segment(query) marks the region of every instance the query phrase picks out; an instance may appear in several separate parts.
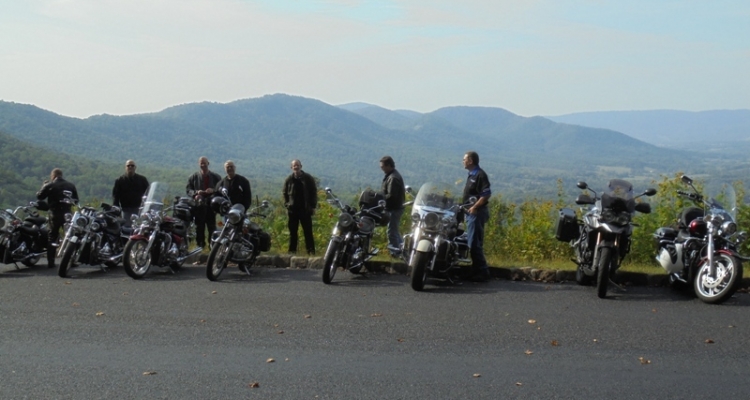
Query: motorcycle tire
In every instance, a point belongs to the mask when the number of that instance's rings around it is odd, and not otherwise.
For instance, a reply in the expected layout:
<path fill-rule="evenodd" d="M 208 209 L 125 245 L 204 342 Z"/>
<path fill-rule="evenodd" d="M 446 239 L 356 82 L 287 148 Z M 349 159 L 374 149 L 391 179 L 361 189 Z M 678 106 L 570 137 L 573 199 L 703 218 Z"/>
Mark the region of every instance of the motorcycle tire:
<path fill-rule="evenodd" d="M 215 245 L 212 247 L 207 260 L 206 275 L 209 280 L 216 281 L 228 264 L 228 259 L 230 258 L 231 244 L 228 242 L 220 245 Z"/>
<path fill-rule="evenodd" d="M 709 304 L 720 304 L 732 297 L 738 287 L 739 282 L 742 280 L 743 268 L 741 261 L 737 257 L 722 253 L 718 253 L 714 255 L 717 278 L 712 280 L 708 275 L 709 271 L 709 266 L 706 259 L 699 265 L 693 283 L 694 291 L 697 297 L 702 301 Z"/>
<path fill-rule="evenodd" d="M 414 256 L 414 265 L 411 272 L 411 286 L 413 290 L 418 291 L 423 291 L 427 277 L 427 265 L 429 256 L 428 253 L 417 251 Z"/>
<path fill-rule="evenodd" d="M 125 245 L 123 256 L 123 266 L 127 274 L 134 279 L 142 279 L 150 269 L 151 263 L 151 253 L 145 251 L 148 244 L 147 240 L 131 240 Z"/>
<path fill-rule="evenodd" d="M 597 296 L 600 298 L 605 298 L 607 293 L 608 283 L 609 285 L 610 265 L 613 258 L 613 249 L 608 247 L 602 247 L 600 250 L 601 254 L 600 254 L 598 270 L 597 275 Z"/>
<path fill-rule="evenodd" d="M 584 286 L 589 286 L 591 285 L 593 281 L 593 277 L 585 274 L 584 270 L 583 272 L 583 267 L 577 265 L 575 279 L 578 284 Z"/>
<path fill-rule="evenodd" d="M 335 275 L 338 268 L 336 265 L 336 255 L 338 251 L 337 243 L 331 241 L 326 251 L 324 258 L 324 263 L 323 268 L 322 279 L 325 284 L 330 284 Z"/>
<path fill-rule="evenodd" d="M 58 269 L 58 275 L 63 278 L 67 277 L 68 270 L 72 267 L 74 254 L 76 253 L 76 247 L 78 246 L 72 245 L 67 245 L 64 250 Z"/>

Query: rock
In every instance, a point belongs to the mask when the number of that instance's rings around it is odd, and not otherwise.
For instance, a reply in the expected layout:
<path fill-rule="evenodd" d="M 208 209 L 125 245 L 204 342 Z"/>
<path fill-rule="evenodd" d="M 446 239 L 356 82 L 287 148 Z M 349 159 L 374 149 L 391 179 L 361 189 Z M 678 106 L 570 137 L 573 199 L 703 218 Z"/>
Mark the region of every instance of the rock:
<path fill-rule="evenodd" d="M 290 258 L 290 265 L 289 263 L 290 268 L 297 269 L 307 269 L 308 265 L 308 258 L 306 257 L 300 257 L 294 256 Z"/>

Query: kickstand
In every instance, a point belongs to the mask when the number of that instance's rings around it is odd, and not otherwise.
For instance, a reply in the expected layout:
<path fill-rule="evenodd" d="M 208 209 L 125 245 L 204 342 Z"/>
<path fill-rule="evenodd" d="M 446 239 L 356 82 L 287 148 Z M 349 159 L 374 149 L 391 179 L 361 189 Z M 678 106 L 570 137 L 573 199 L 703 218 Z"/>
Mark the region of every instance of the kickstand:
<path fill-rule="evenodd" d="M 627 290 L 622 286 L 616 283 L 610 279 L 609 282 L 612 285 L 618 289 L 623 292 L 627 292 Z"/>

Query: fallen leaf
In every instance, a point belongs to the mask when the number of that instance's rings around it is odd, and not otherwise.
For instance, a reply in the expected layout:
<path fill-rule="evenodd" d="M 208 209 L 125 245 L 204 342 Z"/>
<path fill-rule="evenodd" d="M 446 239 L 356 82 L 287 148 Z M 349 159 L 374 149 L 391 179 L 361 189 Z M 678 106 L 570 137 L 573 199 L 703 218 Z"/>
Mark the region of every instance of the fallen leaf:
<path fill-rule="evenodd" d="M 478 378 L 481 377 L 481 374 L 477 373 L 474 373 L 473 376 L 474 378 Z"/>
<path fill-rule="evenodd" d="M 556 340 L 552 340 L 551 343 L 552 346 L 559 346 L 559 342 Z"/>
<path fill-rule="evenodd" d="M 711 344 L 715 343 L 714 340 L 710 339 L 706 339 L 705 342 L 707 344 Z"/>
<path fill-rule="evenodd" d="M 79 307 L 80 305 L 79 303 L 75 302 L 71 304 L 73 305 L 71 306 L 75 307 Z"/>
<path fill-rule="evenodd" d="M 528 320 L 528 323 L 531 324 L 535 324 L 536 322 L 536 320 L 532 319 Z"/>
<path fill-rule="evenodd" d="M 207 321 L 205 319 L 201 319 L 200 321 L 199 319 L 199 322 L 204 323 Z"/>
<path fill-rule="evenodd" d="M 275 362 L 275 359 L 271 358 L 268 358 L 266 361 L 267 363 L 271 363 Z"/>
<path fill-rule="evenodd" d="M 304 316 L 305 319 L 310 319 L 311 317 L 311 315 L 307 314 L 305 315 Z"/>
<path fill-rule="evenodd" d="M 217 294 L 217 291 L 212 291 L 211 294 Z"/>
<path fill-rule="evenodd" d="M 144 371 L 142 375 L 146 376 L 155 375 L 158 373 L 155 371 L 146 371 L 145 373 Z"/>
<path fill-rule="evenodd" d="M 533 353 L 533 351 L 527 349 L 524 353 L 527 355 L 532 355 Z"/>
<path fill-rule="evenodd" d="M 257 382 L 253 382 L 249 384 L 248 383 L 248 387 L 253 388 L 257 388 L 259 387 L 259 383 Z"/>
<path fill-rule="evenodd" d="M 372 316 L 370 317 L 380 317 L 383 315 L 379 313 L 374 313 L 370 315 Z"/>
<path fill-rule="evenodd" d="M 130 293 L 126 292 L 123 292 L 122 296 L 123 295 L 126 296 Z"/>
<path fill-rule="evenodd" d="M 639 357 L 639 359 L 640 363 L 644 365 L 649 364 L 651 364 L 651 361 L 643 357 Z"/>
<path fill-rule="evenodd" d="M 402 338 L 398 338 L 397 341 L 399 342 L 403 342 L 406 340 Z"/>
<path fill-rule="evenodd" d="M 593 342 L 598 342 L 598 339 L 593 339 Z"/>
<path fill-rule="evenodd" d="M 541 330 L 541 327 L 537 327 L 537 330 Z"/>
<path fill-rule="evenodd" d="M 105 313 L 100 311 L 101 312 L 97 312 L 96 315 L 97 316 L 101 316 L 105 315 Z"/>
<path fill-rule="evenodd" d="M 276 333 L 278 334 L 283 334 L 284 332 L 285 331 L 281 330 Z"/>
<path fill-rule="evenodd" d="M 289 361 L 289 358 L 285 358 L 285 361 Z"/>
<path fill-rule="evenodd" d="M 275 324 L 273 325 L 275 328 L 279 327 L 279 324 Z"/>
<path fill-rule="evenodd" d="M 652 312 L 655 313 L 658 311 L 656 309 L 652 309 Z"/>
<path fill-rule="evenodd" d="M 517 386 L 521 386 L 524 385 L 520 382 L 516 382 L 515 385 Z"/>
<path fill-rule="evenodd" d="M 734 328 L 736 326 L 732 325 L 727 326 L 730 328 Z"/>
<path fill-rule="evenodd" d="M 71 283 L 70 281 L 67 281 L 63 284 L 68 285 L 72 284 Z"/>

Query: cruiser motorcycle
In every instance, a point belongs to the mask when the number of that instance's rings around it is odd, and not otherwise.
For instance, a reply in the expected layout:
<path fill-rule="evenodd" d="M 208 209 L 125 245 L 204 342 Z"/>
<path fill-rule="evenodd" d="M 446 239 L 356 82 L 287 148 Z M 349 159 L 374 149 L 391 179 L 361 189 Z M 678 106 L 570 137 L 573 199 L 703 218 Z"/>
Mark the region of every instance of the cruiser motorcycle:
<path fill-rule="evenodd" d="M 230 205 L 227 191 L 223 188 L 221 196 L 217 196 L 212 199 L 211 206 L 214 211 L 225 218 L 222 230 L 211 240 L 212 246 L 207 262 L 206 273 L 208 279 L 215 282 L 229 262 L 236 262 L 239 269 L 250 275 L 250 269 L 255 262 L 258 255 L 263 251 L 269 251 L 271 246 L 271 236 L 262 230 L 261 226 L 250 218 L 266 218 L 259 211 L 269 208 L 269 202 L 265 199 L 259 207 L 252 208 L 247 215 L 244 206 L 240 204 Z"/>
<path fill-rule="evenodd" d="M 680 180 L 692 189 L 692 193 L 678 191 L 677 194 L 690 200 L 701 207 L 687 207 L 680 213 L 676 229 L 669 227 L 661 227 L 654 233 L 657 253 L 656 259 L 669 275 L 670 284 L 675 286 L 690 285 L 698 298 L 705 303 L 718 304 L 727 300 L 735 293 L 742 278 L 743 272 L 742 260 L 747 260 L 737 252 L 738 246 L 748 238 L 746 232 L 737 232 L 736 215 L 736 201 L 734 189 L 730 186 L 725 187 L 722 200 L 726 208 L 714 197 L 708 199 L 694 187 L 692 179 L 683 175 Z"/>
<path fill-rule="evenodd" d="M 443 279 L 453 283 L 455 279 L 467 276 L 470 272 L 469 268 L 471 261 L 469 254 L 468 238 L 458 222 L 468 208 L 476 202 L 476 197 L 470 198 L 468 204 L 459 204 L 454 186 L 438 183 L 426 182 L 419 190 L 413 204 L 411 219 L 412 223 L 411 233 L 404 235 L 402 254 L 411 270 L 411 288 L 416 291 L 422 291 L 428 278 Z"/>
<path fill-rule="evenodd" d="M 47 217 L 40 217 L 38 211 L 48 211 L 49 207 L 47 201 L 32 201 L 26 206 L 20 206 L 13 210 L 0 210 L 0 262 L 7 264 L 14 263 L 18 269 L 18 262 L 30 267 L 36 264 L 42 256 L 46 256 L 46 249 L 48 245 Z"/>
<path fill-rule="evenodd" d="M 152 267 L 167 268 L 173 273 L 180 268 L 187 258 L 202 251 L 201 247 L 189 252 L 188 248 L 192 231 L 191 208 L 194 204 L 193 198 L 185 197 L 175 197 L 174 206 L 166 207 L 163 201 L 168 195 L 168 184 L 161 182 L 152 182 L 140 208 L 138 216 L 133 217 L 133 232 L 124 248 L 123 261 L 124 268 L 127 274 L 134 279 L 142 279 Z M 172 215 L 167 215 L 171 209 Z"/>
<path fill-rule="evenodd" d="M 389 217 L 385 209 L 385 203 L 384 196 L 380 193 L 370 190 L 363 191 L 359 200 L 360 211 L 343 203 L 339 198 L 335 196 L 330 188 L 325 188 L 328 203 L 340 210 L 340 215 L 333 229 L 332 235 L 324 257 L 324 261 L 322 279 L 325 284 L 330 284 L 335 275 L 338 268 L 342 267 L 355 274 L 361 273 L 363 266 L 366 270 L 366 263 L 380 251 L 376 248 L 370 249 L 370 243 L 376 226 L 388 223 Z"/>
<path fill-rule="evenodd" d="M 81 207 L 74 213 L 66 214 L 65 234 L 58 251 L 58 257 L 61 257 L 61 262 L 58 268 L 58 276 L 66 277 L 70 269 L 78 264 L 84 264 L 94 266 L 99 265 L 102 271 L 106 271 L 106 267 L 116 267 L 123 255 L 123 249 L 133 229 L 124 226 L 125 221 L 121 216 L 121 209 L 116 206 L 112 206 L 106 203 L 101 203 L 101 212 L 92 207 Z"/>
<path fill-rule="evenodd" d="M 631 238 L 633 226 L 632 218 L 635 212 L 651 213 L 650 203 L 636 202 L 637 197 L 656 195 L 656 189 L 650 188 L 636 196 L 631 183 L 620 179 L 612 179 L 600 197 L 584 182 L 578 182 L 577 187 L 583 190 L 589 190 L 594 194 L 593 198 L 586 194 L 579 195 L 576 200 L 577 205 L 594 205 L 590 208 L 582 208 L 583 214 L 582 220 L 577 220 L 575 210 L 567 208 L 561 209 L 556 228 L 556 238 L 561 241 L 568 242 L 575 250 L 576 257 L 573 261 L 577 264 L 576 281 L 582 285 L 590 285 L 595 279 L 598 298 L 605 298 L 611 278 L 615 273 L 630 250 Z"/>

